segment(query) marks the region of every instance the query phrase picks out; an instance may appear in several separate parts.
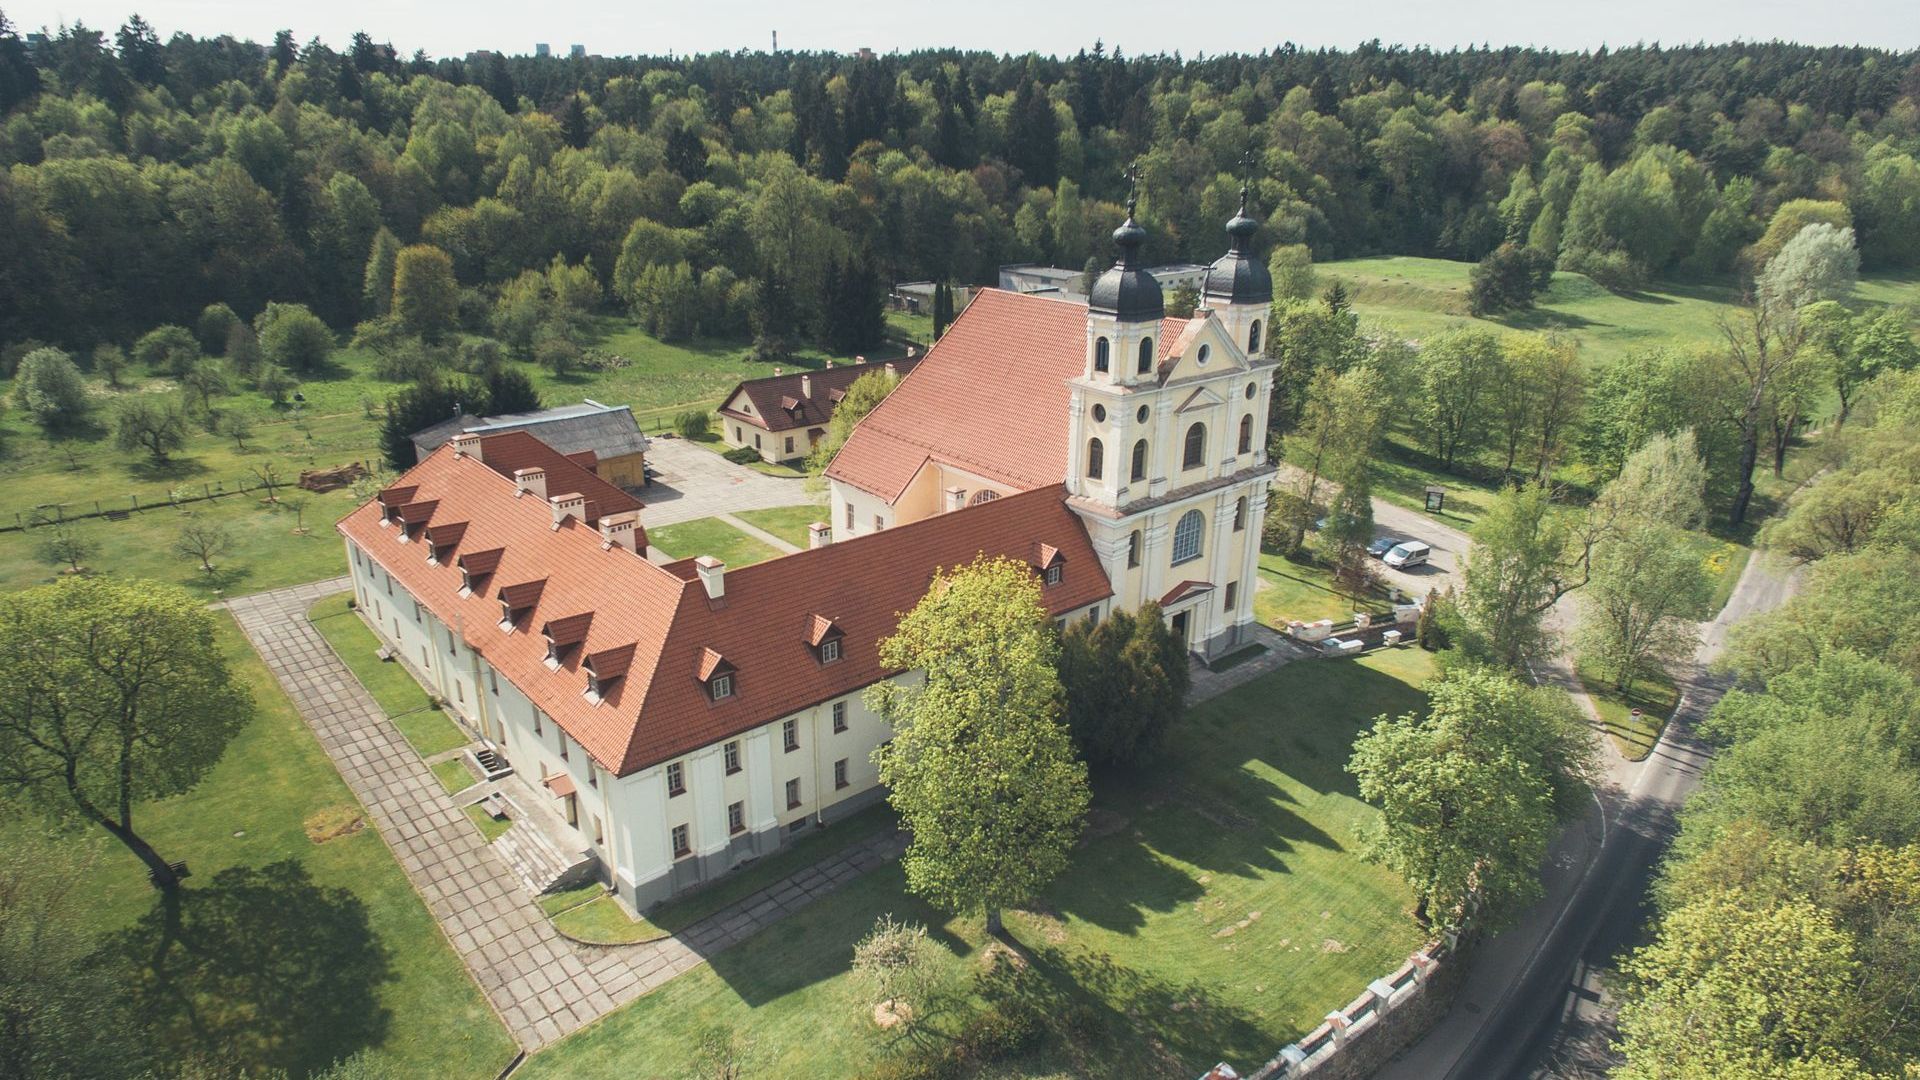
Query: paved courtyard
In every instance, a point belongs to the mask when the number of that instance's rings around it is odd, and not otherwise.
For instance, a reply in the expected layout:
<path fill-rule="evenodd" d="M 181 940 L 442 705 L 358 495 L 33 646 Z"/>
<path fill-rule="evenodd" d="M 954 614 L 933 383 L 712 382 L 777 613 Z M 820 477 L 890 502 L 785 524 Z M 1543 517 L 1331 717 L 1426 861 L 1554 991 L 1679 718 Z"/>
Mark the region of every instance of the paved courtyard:
<path fill-rule="evenodd" d="M 513 1037 L 527 1050 L 544 1047 L 654 988 L 854 878 L 898 856 L 905 843 L 896 835 L 877 836 L 795 873 L 664 940 L 632 946 L 580 946 L 559 934 L 412 749 L 307 618 L 312 602 L 351 587 L 341 578 L 235 599 L 225 604 L 309 725 Z"/>
<path fill-rule="evenodd" d="M 770 476 L 724 459 L 717 453 L 682 439 L 655 436 L 648 447 L 647 462 L 655 471 L 654 483 L 636 493 L 645 505 L 641 518 L 642 527 L 653 527 L 744 510 L 791 506 L 818 501 L 807 494 L 804 479 Z"/>

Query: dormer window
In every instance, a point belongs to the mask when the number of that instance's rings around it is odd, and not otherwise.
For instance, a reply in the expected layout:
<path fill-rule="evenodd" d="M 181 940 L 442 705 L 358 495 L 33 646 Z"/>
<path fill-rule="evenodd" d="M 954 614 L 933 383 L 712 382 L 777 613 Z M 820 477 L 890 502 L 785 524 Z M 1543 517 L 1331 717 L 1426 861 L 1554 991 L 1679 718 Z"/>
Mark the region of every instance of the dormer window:
<path fill-rule="evenodd" d="M 512 632 L 522 618 L 529 614 L 535 607 L 544 588 L 544 579 L 531 582 L 524 582 L 502 587 L 497 595 L 502 611 L 500 629 L 506 632 Z"/>
<path fill-rule="evenodd" d="M 841 657 L 841 640 L 836 637 L 823 642 L 819 647 L 820 663 L 826 664 L 838 661 Z"/>
<path fill-rule="evenodd" d="M 710 701 L 716 703 L 732 697 L 736 693 L 735 680 L 736 668 L 717 651 L 709 647 L 702 650 L 695 671 L 696 678 L 703 684 Z"/>
<path fill-rule="evenodd" d="M 616 683 L 627 672 L 634 650 L 633 644 L 591 653 L 584 658 L 581 665 L 587 679 L 585 695 L 594 704 L 600 703 Z"/>
<path fill-rule="evenodd" d="M 836 662 L 842 658 L 844 633 L 831 618 L 816 614 L 810 617 L 805 638 L 807 645 L 814 651 L 817 661 L 823 665 Z"/>
<path fill-rule="evenodd" d="M 730 674 L 716 675 L 708 684 L 710 698 L 716 702 L 729 698 L 734 695 L 733 678 Z"/>
<path fill-rule="evenodd" d="M 546 666 L 550 669 L 555 669 L 565 663 L 585 640 L 593 618 L 591 611 L 547 622 L 540 630 L 547 643 Z"/>
<path fill-rule="evenodd" d="M 1044 582 L 1046 586 L 1055 586 L 1062 583 L 1064 570 L 1063 565 L 1056 564 L 1045 569 Z"/>

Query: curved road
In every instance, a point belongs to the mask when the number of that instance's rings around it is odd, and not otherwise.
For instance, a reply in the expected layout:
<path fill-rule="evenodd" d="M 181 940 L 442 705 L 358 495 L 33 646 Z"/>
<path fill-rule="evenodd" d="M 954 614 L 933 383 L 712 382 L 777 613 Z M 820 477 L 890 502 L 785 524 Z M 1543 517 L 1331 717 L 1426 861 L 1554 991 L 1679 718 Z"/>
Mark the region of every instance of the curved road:
<path fill-rule="evenodd" d="M 1704 628 L 1697 669 L 1687 683 L 1681 706 L 1648 759 L 1636 765 L 1615 759 L 1608 771 L 1612 782 L 1597 794 L 1601 808 L 1568 831 L 1550 856 L 1547 877 L 1548 894 L 1513 927 L 1484 944 L 1452 1009 L 1431 1032 L 1376 1075 L 1386 1080 L 1497 1080 L 1501 1078 L 1601 1078 L 1617 1062 L 1609 1055 L 1612 1015 L 1599 976 L 1637 936 L 1647 917 L 1647 890 L 1658 862 L 1671 839 L 1675 812 L 1696 787 L 1709 751 L 1692 736 L 1693 724 L 1717 702 L 1726 686 L 1705 671 L 1724 646 L 1728 629 L 1736 622 L 1779 605 L 1791 592 L 1792 578 L 1758 554 L 1749 563 L 1723 612 Z"/>

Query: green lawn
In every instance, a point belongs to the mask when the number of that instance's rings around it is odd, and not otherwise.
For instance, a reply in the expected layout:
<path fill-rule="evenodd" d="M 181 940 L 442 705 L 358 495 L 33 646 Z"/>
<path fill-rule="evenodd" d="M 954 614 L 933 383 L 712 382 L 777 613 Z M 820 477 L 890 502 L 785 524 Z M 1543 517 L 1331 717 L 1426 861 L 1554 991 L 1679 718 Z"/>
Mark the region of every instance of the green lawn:
<path fill-rule="evenodd" d="M 553 925 L 561 932 L 577 940 L 594 944 L 633 944 L 659 940 L 667 936 L 667 932 L 654 925 L 647 919 L 630 917 L 617 899 L 596 885 L 601 895 L 552 915 Z"/>
<path fill-rule="evenodd" d="M 1657 283 L 1644 292 L 1628 295 L 1613 294 L 1579 274 L 1559 272 L 1533 310 L 1484 319 L 1470 315 L 1468 302 L 1470 263 L 1425 258 L 1384 256 L 1334 261 L 1315 266 L 1322 284 L 1336 278 L 1345 284 L 1357 313 L 1410 337 L 1423 338 L 1449 329 L 1468 326 L 1514 331 L 1552 331 L 1573 340 L 1589 364 L 1605 365 L 1633 350 L 1658 346 L 1699 344 L 1718 340 L 1717 318 L 1732 312 L 1739 298 L 1736 289 L 1728 284 Z M 1909 275 L 1865 278 L 1856 289 L 1856 300 L 1894 304 L 1920 300 L 1920 277 Z"/>
<path fill-rule="evenodd" d="M 467 806 L 464 810 L 482 834 L 484 839 L 490 843 L 506 832 L 512 825 L 511 819 L 496 820 L 477 804 Z"/>
<path fill-rule="evenodd" d="M 1613 681 L 1584 659 L 1576 667 L 1577 674 L 1599 712 L 1604 726 L 1616 749 L 1629 760 L 1642 761 L 1652 750 L 1678 703 L 1679 691 L 1667 675 L 1660 673 L 1644 676 L 1622 693 L 1613 689 Z M 1636 721 L 1631 710 L 1642 709 L 1642 714 Z"/>
<path fill-rule="evenodd" d="M 1260 588 L 1256 591 L 1254 600 L 1256 617 L 1266 625 L 1283 629 L 1291 619 L 1306 622 L 1329 619 L 1339 622 L 1350 620 L 1356 611 L 1386 612 L 1391 608 L 1381 596 L 1371 596 L 1359 601 L 1338 589 L 1329 569 L 1317 563 L 1295 561 L 1276 554 L 1262 553 L 1259 562 Z"/>
<path fill-rule="evenodd" d="M 869 874 L 528 1061 L 531 1077 L 619 1077 L 654 1074 L 711 1027 L 733 1028 L 747 1048 L 745 1075 L 836 1078 L 857 1075 L 912 1041 L 880 1033 L 847 970 L 852 947 L 882 913 L 926 925 L 938 946 L 940 994 L 915 1026 L 919 1043 L 939 1046 L 989 999 L 1009 994 L 1037 1005 L 1053 1029 L 1042 1048 L 994 1076 L 1192 1076 L 1221 1060 L 1249 1069 L 1318 1024 L 1325 1013 L 1398 964 L 1421 941 L 1405 887 L 1391 872 L 1356 857 L 1357 830 L 1376 813 L 1358 800 L 1344 768 L 1353 738 L 1379 714 L 1421 709 L 1432 659 L 1419 650 L 1391 650 L 1343 664 L 1293 664 L 1188 712 L 1150 773 L 1102 782 L 1090 828 L 1068 874 L 1031 911 L 1009 912 L 1007 926 L 1033 957 L 1023 975 L 985 955 L 982 919 L 935 912 L 907 893 L 897 863 Z"/>
<path fill-rule="evenodd" d="M 825 521 L 828 509 L 823 505 L 809 504 L 798 506 L 738 511 L 735 516 L 804 550 L 810 543 L 809 524 Z"/>
<path fill-rule="evenodd" d="M 772 463 L 756 457 L 744 462 L 734 463 L 765 475 L 788 479 L 805 479 L 809 474 L 805 468 L 788 463 Z M 707 435 L 688 440 L 690 444 L 722 457 L 735 448 L 727 445 L 719 431 L 719 423 L 716 419 L 713 428 Z"/>
<path fill-rule="evenodd" d="M 1425 514 L 1425 488 L 1430 485 L 1442 486 L 1446 492 L 1441 512 L 1429 516 L 1458 528 L 1470 527 L 1485 511 L 1499 487 L 1485 480 L 1440 470 L 1438 462 L 1414 448 L 1404 433 L 1391 433 L 1383 439 L 1380 449 L 1368 462 L 1373 496 L 1400 507 Z"/>
<path fill-rule="evenodd" d="M 309 611 L 309 617 L 349 669 L 380 705 L 388 717 L 421 755 L 427 757 L 465 745 L 471 738 L 439 708 L 434 707 L 427 693 L 399 661 L 381 661 L 376 653 L 382 644 L 357 615 L 346 607 L 351 593 L 342 593 L 318 601 Z"/>
<path fill-rule="evenodd" d="M 431 766 L 431 770 L 449 795 L 456 794 L 472 786 L 476 781 L 472 771 L 461 758 L 451 758 Z"/>
<path fill-rule="evenodd" d="M 514 1054 L 513 1045 L 382 841 L 296 711 L 230 620 L 221 615 L 220 646 L 256 701 L 256 714 L 205 780 L 189 794 L 137 807 L 135 824 L 165 857 L 189 863 L 183 906 L 189 949 L 172 951 L 164 984 L 142 973 L 128 976 L 153 1008 L 164 1056 L 234 1054 L 233 1067 L 257 1074 L 280 1070 L 302 1077 L 362 1048 L 397 1077 L 494 1077 Z M 117 844 L 102 843 L 83 911 L 103 939 L 102 963 L 124 955 L 143 970 L 154 949 L 159 907 L 141 864 Z"/>
<path fill-rule="evenodd" d="M 649 544 L 676 559 L 711 555 L 733 569 L 778 557 L 782 553 L 759 539 L 750 536 L 716 517 L 708 517 L 646 530 Z"/>

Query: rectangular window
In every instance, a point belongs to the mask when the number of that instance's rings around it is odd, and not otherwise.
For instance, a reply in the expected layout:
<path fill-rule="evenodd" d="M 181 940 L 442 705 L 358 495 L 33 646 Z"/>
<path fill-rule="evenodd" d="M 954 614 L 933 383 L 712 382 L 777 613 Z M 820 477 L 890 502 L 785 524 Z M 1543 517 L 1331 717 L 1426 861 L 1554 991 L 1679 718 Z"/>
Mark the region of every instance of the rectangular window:
<path fill-rule="evenodd" d="M 498 695 L 499 689 L 496 669 L 489 667 L 488 671 L 489 689 L 492 694 Z"/>
<path fill-rule="evenodd" d="M 791 810 L 801 806 L 800 779 L 789 779 L 786 784 L 787 809 Z"/>
<path fill-rule="evenodd" d="M 841 640 L 835 637 L 822 643 L 820 649 L 820 658 L 822 663 L 831 663 L 841 659 Z"/>
<path fill-rule="evenodd" d="M 797 730 L 797 719 L 790 718 L 784 721 L 782 725 L 783 746 L 785 752 L 793 752 L 799 749 L 799 742 Z"/>
<path fill-rule="evenodd" d="M 836 761 L 833 768 L 834 774 L 834 781 L 836 789 L 843 789 L 849 786 L 848 773 L 848 759 L 843 758 Z"/>
<path fill-rule="evenodd" d="M 393 579 L 390 573 L 388 573 L 385 580 L 387 596 L 392 597 L 393 593 Z"/>
<path fill-rule="evenodd" d="M 428 645 L 422 644 L 422 661 L 423 667 L 431 668 L 430 651 Z"/>
<path fill-rule="evenodd" d="M 792 454 L 795 448 L 793 436 L 786 436 L 784 442 L 784 452 L 788 454 Z"/>
<path fill-rule="evenodd" d="M 679 762 L 668 763 L 666 770 L 666 777 L 669 796 L 676 797 L 685 793 L 684 766 Z"/>
<path fill-rule="evenodd" d="M 737 740 L 725 743 L 723 748 L 724 768 L 727 775 L 737 774 L 741 771 L 740 752 L 740 745 Z"/>
<path fill-rule="evenodd" d="M 570 760 L 569 739 L 564 731 L 557 731 L 559 756 L 562 761 Z"/>
<path fill-rule="evenodd" d="M 1050 586 L 1059 585 L 1063 579 L 1063 566 L 1055 565 L 1047 568 L 1045 572 L 1045 585 Z"/>
<path fill-rule="evenodd" d="M 722 674 L 713 678 L 710 683 L 711 700 L 718 701 L 731 697 L 733 692 L 731 675 Z"/>
<path fill-rule="evenodd" d="M 604 833 L 602 821 L 598 815 L 594 815 L 592 819 L 593 825 L 594 843 L 597 845 L 604 844 Z"/>
<path fill-rule="evenodd" d="M 794 821 L 789 824 L 788 829 L 790 834 L 797 834 L 803 831 L 808 823 L 805 817 Z"/>
<path fill-rule="evenodd" d="M 883 516 L 879 515 L 875 515 L 874 522 L 874 532 L 884 531 L 885 525 Z"/>
<path fill-rule="evenodd" d="M 691 854 L 689 830 L 687 824 L 673 826 L 671 833 L 671 840 L 674 859 L 681 858 Z"/>
<path fill-rule="evenodd" d="M 458 701 L 464 704 L 464 684 L 456 681 L 456 693 Z"/>
<path fill-rule="evenodd" d="M 843 733 L 848 729 L 847 712 L 847 704 L 843 701 L 832 703 L 832 730 L 836 733 Z"/>
<path fill-rule="evenodd" d="M 421 605 L 417 599 L 413 601 L 413 617 L 416 622 L 420 621 L 422 612 Z"/>
<path fill-rule="evenodd" d="M 735 801 L 728 806 L 728 822 L 730 834 L 737 834 L 744 831 L 745 827 L 744 818 L 744 803 Z"/>
<path fill-rule="evenodd" d="M 1130 535 L 1128 545 L 1128 560 L 1127 564 L 1129 568 L 1139 568 L 1141 561 L 1142 535 L 1137 531 Z"/>
<path fill-rule="evenodd" d="M 457 657 L 458 653 L 457 648 L 457 644 L 454 632 L 451 628 L 447 628 L 446 632 L 449 655 Z"/>
<path fill-rule="evenodd" d="M 1224 603 L 1224 609 L 1230 612 L 1235 610 L 1237 598 L 1238 582 L 1230 582 L 1225 586 Z"/>
<path fill-rule="evenodd" d="M 598 788 L 597 767 L 589 760 L 587 770 L 589 786 L 593 788 Z"/>
<path fill-rule="evenodd" d="M 540 710 L 536 708 L 533 714 L 533 733 L 537 736 L 543 734 L 543 714 Z"/>
<path fill-rule="evenodd" d="M 756 433 L 754 437 L 754 445 L 757 450 L 762 446 L 762 439 L 760 433 Z"/>
<path fill-rule="evenodd" d="M 850 535 L 855 526 L 855 511 L 852 504 L 848 503 L 845 507 L 844 517 L 846 530 L 847 529 Z"/>

